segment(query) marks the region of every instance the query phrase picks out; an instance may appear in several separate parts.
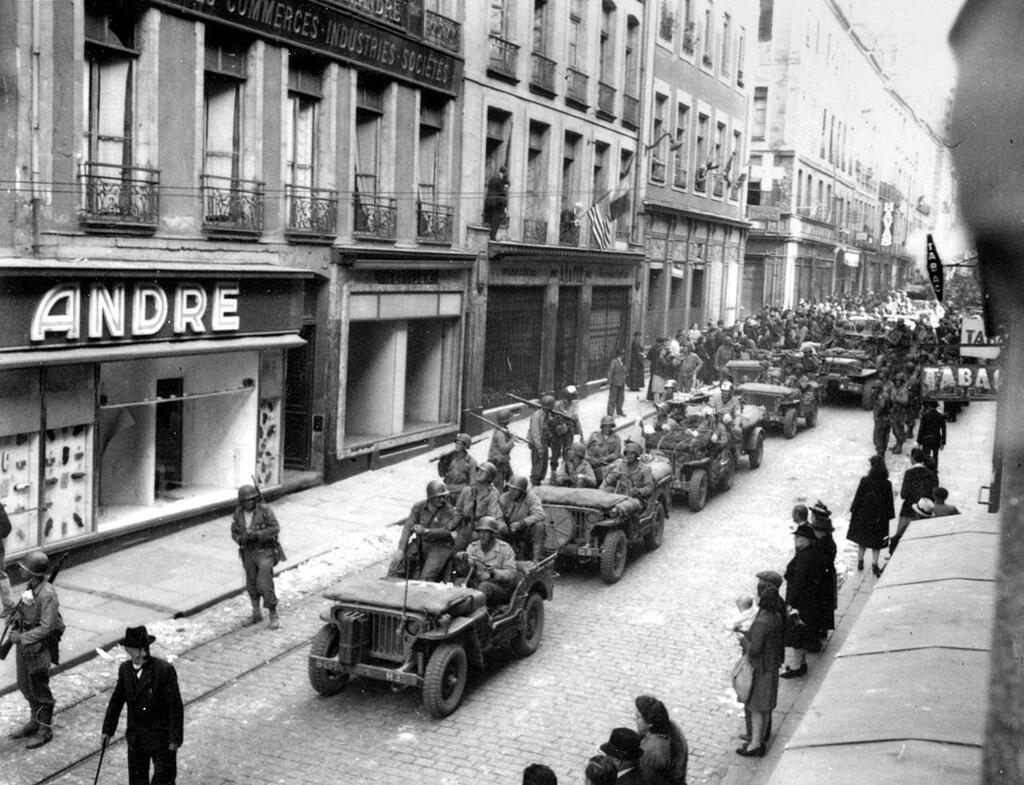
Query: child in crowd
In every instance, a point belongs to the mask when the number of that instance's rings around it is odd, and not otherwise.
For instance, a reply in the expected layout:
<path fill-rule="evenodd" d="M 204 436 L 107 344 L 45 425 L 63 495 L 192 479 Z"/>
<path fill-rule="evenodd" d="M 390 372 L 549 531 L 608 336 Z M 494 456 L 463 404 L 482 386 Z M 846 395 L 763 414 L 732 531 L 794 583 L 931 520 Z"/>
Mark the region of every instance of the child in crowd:
<path fill-rule="evenodd" d="M 728 629 L 742 637 L 748 632 L 754 619 L 757 615 L 758 609 L 750 595 L 740 595 L 735 600 L 737 611 L 727 622 Z"/>

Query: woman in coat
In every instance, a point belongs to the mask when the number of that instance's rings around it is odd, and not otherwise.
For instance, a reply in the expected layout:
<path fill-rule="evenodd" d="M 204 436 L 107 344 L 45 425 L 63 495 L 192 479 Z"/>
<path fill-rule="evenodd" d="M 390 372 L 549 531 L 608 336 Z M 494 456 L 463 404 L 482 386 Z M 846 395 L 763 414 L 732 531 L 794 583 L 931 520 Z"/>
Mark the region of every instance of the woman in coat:
<path fill-rule="evenodd" d="M 869 547 L 872 551 L 872 571 L 876 577 L 882 574 L 878 563 L 880 551 L 887 546 L 890 522 L 895 516 L 893 490 L 883 456 L 875 454 L 869 458 L 870 467 L 867 475 L 860 479 L 850 510 L 850 520 L 847 539 L 858 545 L 858 570 L 863 570 L 865 552 Z"/>
<path fill-rule="evenodd" d="M 645 782 L 654 785 L 685 785 L 688 762 L 688 743 L 679 726 L 670 719 L 666 708 L 660 700 L 648 695 L 642 695 L 635 698 L 637 731 L 641 736 L 641 757 L 639 767 Z"/>
<path fill-rule="evenodd" d="M 758 612 L 741 642 L 745 655 L 753 667 L 752 687 L 744 708 L 748 721 L 748 738 L 743 746 L 736 749 L 736 753 L 742 756 L 763 757 L 771 729 L 771 715 L 777 703 L 779 676 L 779 668 L 783 660 L 785 607 L 779 593 L 783 578 L 774 571 L 763 571 L 757 575 Z"/>

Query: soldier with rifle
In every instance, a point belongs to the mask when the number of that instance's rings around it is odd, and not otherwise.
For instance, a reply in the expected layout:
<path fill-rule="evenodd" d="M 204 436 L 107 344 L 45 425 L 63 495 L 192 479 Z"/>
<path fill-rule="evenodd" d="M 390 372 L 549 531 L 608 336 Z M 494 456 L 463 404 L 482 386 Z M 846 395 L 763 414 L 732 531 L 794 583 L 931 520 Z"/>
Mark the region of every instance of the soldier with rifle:
<path fill-rule="evenodd" d="M 393 555 L 388 575 L 395 577 L 405 577 L 427 581 L 443 580 L 444 566 L 451 555 L 460 521 L 450 502 L 450 495 L 445 483 L 435 478 L 427 484 L 425 500 L 414 504 L 404 524 L 398 545 Z"/>
<path fill-rule="evenodd" d="M 502 410 L 497 413 L 497 423 L 494 428 L 488 452 L 488 460 L 496 467 L 496 484 L 502 488 L 512 474 L 510 459 L 510 454 L 518 438 L 508 429 L 511 419 L 511 413 L 507 410 Z"/>
<path fill-rule="evenodd" d="M 497 521 L 492 516 L 483 516 L 475 525 L 477 539 L 469 544 L 465 551 L 457 554 L 458 559 L 470 562 L 470 573 L 467 584 L 485 594 L 487 607 L 491 608 L 509 602 L 516 574 L 515 554 L 511 545 L 497 538 L 499 527 Z"/>
<path fill-rule="evenodd" d="M 0 645 L 0 658 L 4 658 L 11 645 L 17 647 L 16 657 L 17 683 L 30 708 L 30 719 L 25 725 L 10 734 L 11 739 L 32 738 L 25 748 L 34 749 L 48 744 L 53 738 L 52 722 L 55 700 L 49 685 L 51 665 L 59 663 L 59 642 L 65 627 L 59 608 L 59 601 L 52 583 L 60 569 L 60 564 L 46 580 L 50 570 L 50 560 L 43 551 L 31 551 L 19 564 L 28 576 L 28 586 L 11 615 Z"/>
<path fill-rule="evenodd" d="M 459 495 L 455 503 L 455 509 L 460 522 L 455 539 L 455 550 L 463 551 L 474 538 L 474 533 L 477 522 L 486 516 L 496 517 L 500 514 L 499 501 L 499 492 L 495 486 L 497 472 L 495 467 L 489 460 L 478 464 L 473 484 L 465 487 Z"/>
<path fill-rule="evenodd" d="M 475 459 L 467 452 L 472 445 L 472 438 L 466 433 L 458 433 L 455 438 L 454 449 L 440 456 L 438 463 L 438 474 L 442 479 L 452 495 L 457 498 L 463 488 L 470 484 L 473 480 L 477 465 Z"/>
<path fill-rule="evenodd" d="M 550 438 L 550 466 L 552 477 L 556 472 L 560 463 L 569 460 L 569 452 L 576 437 L 582 438 L 582 431 L 578 413 L 578 394 L 575 385 L 569 385 L 563 389 L 562 397 L 555 404 L 553 410 L 557 415 L 551 422 L 552 434 Z"/>
<path fill-rule="evenodd" d="M 530 479 L 533 485 L 539 485 L 547 475 L 549 446 L 552 454 L 553 464 L 552 470 L 557 467 L 557 459 L 554 459 L 555 450 L 561 450 L 561 443 L 555 441 L 557 435 L 555 425 L 557 420 L 561 430 L 571 430 L 574 426 L 578 430 L 578 418 L 556 408 L 556 402 L 553 395 L 542 395 L 539 404 L 507 392 L 512 399 L 536 409 L 531 416 L 527 439 L 531 453 L 531 474 Z"/>
<path fill-rule="evenodd" d="M 258 624 L 263 620 L 260 605 L 261 598 L 269 613 L 268 629 L 279 629 L 273 568 L 283 557 L 278 540 L 280 526 L 271 508 L 265 504 L 258 488 L 254 485 L 242 485 L 238 491 L 239 503 L 234 512 L 231 524 L 231 537 L 237 544 L 245 575 L 246 589 L 253 609 L 246 625 Z"/>

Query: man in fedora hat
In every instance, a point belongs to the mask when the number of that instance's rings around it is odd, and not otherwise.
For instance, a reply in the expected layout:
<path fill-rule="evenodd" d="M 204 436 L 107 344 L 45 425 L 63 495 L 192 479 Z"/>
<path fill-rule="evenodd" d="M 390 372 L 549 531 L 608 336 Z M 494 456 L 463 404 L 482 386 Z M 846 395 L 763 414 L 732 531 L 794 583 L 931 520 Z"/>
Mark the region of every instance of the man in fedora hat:
<path fill-rule="evenodd" d="M 784 573 L 786 588 L 785 600 L 791 614 L 795 611 L 803 623 L 798 625 L 791 622 L 786 624 L 785 655 L 785 670 L 779 677 L 788 679 L 801 677 L 807 674 L 805 654 L 808 649 L 815 650 L 820 646 L 818 639 L 810 633 L 825 626 L 823 618 L 826 612 L 833 614 L 830 597 L 826 595 L 822 585 L 825 572 L 820 552 L 814 545 L 816 538 L 813 528 L 807 524 L 800 524 L 793 533 L 795 552 Z"/>
<path fill-rule="evenodd" d="M 641 738 L 638 732 L 630 728 L 619 727 L 612 730 L 608 741 L 600 746 L 600 750 L 614 760 L 618 773 L 618 777 L 616 781 L 618 785 L 632 785 L 643 782 L 643 777 L 638 766 L 641 755 Z"/>
<path fill-rule="evenodd" d="M 49 685 L 50 669 L 56 654 L 56 645 L 65 627 L 59 609 L 59 602 L 54 586 L 46 579 L 51 567 L 46 553 L 37 550 L 26 554 L 19 565 L 28 577 L 28 586 L 14 610 L 9 634 L 11 642 L 17 647 L 16 658 L 17 685 L 30 707 L 31 715 L 28 723 L 10 734 L 11 739 L 36 737 L 26 745 L 27 749 L 39 748 L 53 739 L 52 722 L 55 700 Z"/>
<path fill-rule="evenodd" d="M 829 630 L 834 629 L 834 611 L 837 606 L 838 594 L 837 574 L 835 566 L 837 551 L 837 546 L 833 537 L 834 527 L 831 520 L 831 512 L 824 503 L 819 500 L 810 508 L 811 518 L 810 526 L 813 530 L 816 538 L 813 544 L 819 551 L 823 571 L 822 582 L 822 590 L 830 597 L 832 612 L 823 614 L 823 621 L 827 622 L 827 626 L 817 628 L 816 632 L 820 640 L 826 638 Z"/>
<path fill-rule="evenodd" d="M 169 662 L 150 655 L 150 645 L 156 640 L 144 626 L 128 627 L 120 643 L 131 658 L 119 667 L 117 684 L 110 698 L 103 723 L 101 741 L 105 747 L 116 730 L 123 706 L 128 705 L 126 737 L 128 752 L 129 785 L 174 785 L 176 777 L 176 752 L 183 742 L 183 706 L 175 669 Z M 149 772 L 152 763 L 152 780 Z"/>
<path fill-rule="evenodd" d="M 252 605 L 252 614 L 246 625 L 257 624 L 263 620 L 260 605 L 261 598 L 269 613 L 269 629 L 277 629 L 279 624 L 273 571 L 280 554 L 278 540 L 280 526 L 271 508 L 263 502 L 259 491 L 254 485 L 242 485 L 238 491 L 239 503 L 234 512 L 231 524 L 231 536 L 238 545 L 246 580 L 246 589 Z"/>

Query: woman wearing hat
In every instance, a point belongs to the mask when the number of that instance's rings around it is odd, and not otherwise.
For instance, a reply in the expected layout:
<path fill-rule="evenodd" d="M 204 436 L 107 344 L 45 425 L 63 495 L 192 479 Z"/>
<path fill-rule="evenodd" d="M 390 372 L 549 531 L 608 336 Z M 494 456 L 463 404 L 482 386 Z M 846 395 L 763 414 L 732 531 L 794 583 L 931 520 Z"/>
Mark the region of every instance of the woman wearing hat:
<path fill-rule="evenodd" d="M 736 749 L 737 754 L 748 757 L 763 757 L 771 731 L 771 715 L 777 703 L 779 670 L 783 660 L 785 617 L 785 606 L 779 594 L 783 579 L 778 573 L 769 570 L 758 573 L 757 595 L 758 613 L 741 642 L 745 655 L 753 667 L 753 678 L 751 690 L 744 707 L 747 729 L 744 745 Z"/>
<path fill-rule="evenodd" d="M 814 546 L 816 539 L 814 531 L 809 524 L 800 524 L 793 533 L 795 552 L 785 571 L 786 592 L 785 599 L 788 607 L 799 614 L 802 625 L 787 624 L 785 646 L 786 667 L 780 678 L 795 678 L 804 676 L 807 672 L 805 657 L 806 649 L 819 646 L 818 640 L 806 632 L 825 628 L 834 613 L 830 594 L 823 585 L 825 573 L 820 550 Z"/>
<path fill-rule="evenodd" d="M 637 730 L 641 737 L 641 748 L 640 769 L 646 782 L 674 785 L 685 785 L 689 751 L 687 740 L 678 725 L 670 719 L 666 707 L 660 700 L 649 695 L 640 695 L 635 700 Z"/>
<path fill-rule="evenodd" d="M 824 604 L 822 620 L 825 624 L 814 630 L 820 639 L 827 637 L 828 631 L 834 628 L 834 612 L 837 606 L 838 594 L 837 574 L 835 566 L 837 546 L 832 535 L 834 528 L 831 519 L 831 512 L 824 503 L 819 500 L 810 508 L 811 518 L 811 526 L 815 534 L 814 547 L 818 549 L 821 559 L 821 566 L 823 570 L 822 588 L 829 598 L 829 602 Z"/>
<path fill-rule="evenodd" d="M 865 552 L 869 547 L 872 551 L 872 571 L 876 577 L 880 576 L 879 557 L 880 552 L 887 544 L 890 521 L 895 517 L 892 485 L 883 455 L 875 454 L 869 458 L 870 467 L 867 475 L 860 480 L 850 509 L 850 523 L 846 538 L 858 545 L 858 557 L 857 570 L 863 570 Z"/>

